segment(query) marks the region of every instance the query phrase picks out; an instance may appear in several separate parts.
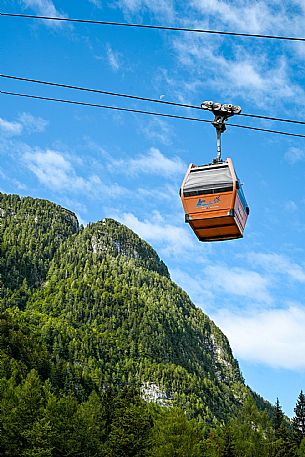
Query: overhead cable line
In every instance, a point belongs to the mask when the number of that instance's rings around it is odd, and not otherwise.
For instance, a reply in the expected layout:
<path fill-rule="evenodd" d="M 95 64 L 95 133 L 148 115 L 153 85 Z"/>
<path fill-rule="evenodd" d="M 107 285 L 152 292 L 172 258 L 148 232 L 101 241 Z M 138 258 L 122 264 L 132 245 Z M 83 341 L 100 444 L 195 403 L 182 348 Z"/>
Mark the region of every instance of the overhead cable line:
<path fill-rule="evenodd" d="M 19 93 L 0 90 L 0 93 L 6 95 L 12 95 L 22 97 L 37 99 L 57 102 L 73 104 L 78 105 L 101 108 L 138 113 L 157 116 L 188 120 L 202 122 L 211 123 L 211 121 L 203 119 L 183 116 L 176 115 L 163 113 L 154 112 L 129 108 L 120 107 L 116 107 L 108 105 L 99 104 L 72 100 L 65 99 L 61 99 L 50 97 L 38 96 L 30 94 Z"/>
<path fill-rule="evenodd" d="M 133 95 L 128 94 L 124 93 L 119 93 L 97 89 L 90 88 L 72 85 L 70 84 L 58 83 L 30 78 L 14 76 L 15 75 L 0 74 L 0 77 L 3 78 L 33 83 L 38 84 L 71 89 L 76 90 L 107 95 L 137 100 L 142 101 L 146 101 L 160 104 L 193 109 L 202 110 L 201 106 L 194 105 L 168 101 Z M 292 119 L 280 118 L 269 116 L 251 114 L 243 113 L 237 113 L 237 115 L 254 118 L 297 124 L 301 125 L 305 125 L 305 121 L 294 120 Z"/>
<path fill-rule="evenodd" d="M 47 97 L 21 93 L 12 92 L 0 90 L 0 94 L 27 98 L 71 104 L 76 105 L 86 106 L 127 112 L 144 114 L 149 115 L 163 117 L 186 120 L 190 121 L 194 121 L 206 123 L 211 123 L 213 122 L 205 119 L 183 116 L 171 114 L 148 111 L 114 106 L 91 103 L 72 100 L 66 99 L 60 99 L 52 97 Z M 295 137 L 305 138 L 305 135 L 289 132 L 277 131 L 279 130 L 266 129 L 250 126 L 241 125 L 239 124 L 228 123 L 225 125 L 239 128 L 265 132 Z"/>
<path fill-rule="evenodd" d="M 273 35 L 257 34 L 245 33 L 239 32 L 221 31 L 215 30 L 168 26 L 133 23 L 129 23 L 97 20 L 81 19 L 62 17 L 58 17 L 35 15 L 16 13 L 12 13 L 0 12 L 0 16 L 34 19 L 40 19 L 52 21 L 64 22 L 79 23 L 114 26 L 139 28 L 163 30 L 183 32 L 189 32 L 206 34 L 210 34 L 231 36 L 255 38 L 282 40 L 305 42 L 305 37 L 293 37 Z"/>
<path fill-rule="evenodd" d="M 0 74 L 0 77 L 10 79 L 29 82 L 58 87 L 66 88 L 83 91 L 102 94 L 132 99 L 143 101 L 147 101 L 155 103 L 187 108 L 197 109 L 201 110 L 200 106 L 179 103 L 144 97 L 139 96 L 113 92 L 109 91 L 78 86 L 67 84 L 51 82 L 47 81 L 28 78 L 13 76 L 12 75 Z"/>

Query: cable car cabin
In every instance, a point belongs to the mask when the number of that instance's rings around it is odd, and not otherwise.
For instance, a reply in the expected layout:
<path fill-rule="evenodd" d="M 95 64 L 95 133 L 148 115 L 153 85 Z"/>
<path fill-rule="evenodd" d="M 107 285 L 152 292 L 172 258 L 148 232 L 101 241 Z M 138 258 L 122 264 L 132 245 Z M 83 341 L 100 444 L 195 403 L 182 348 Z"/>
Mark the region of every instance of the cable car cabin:
<path fill-rule="evenodd" d="M 185 213 L 185 222 L 188 222 L 200 241 L 216 241 L 242 238 L 249 211 L 241 186 L 240 182 L 235 173 L 231 159 L 228 158 L 226 161 L 202 166 L 190 165 L 183 181 L 180 193 Z"/>

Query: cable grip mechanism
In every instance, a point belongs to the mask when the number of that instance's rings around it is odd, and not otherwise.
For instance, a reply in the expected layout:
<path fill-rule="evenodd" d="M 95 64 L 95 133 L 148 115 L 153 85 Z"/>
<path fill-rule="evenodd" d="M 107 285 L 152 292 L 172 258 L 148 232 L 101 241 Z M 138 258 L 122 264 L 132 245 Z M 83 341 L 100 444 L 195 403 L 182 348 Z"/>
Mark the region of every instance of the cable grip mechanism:
<path fill-rule="evenodd" d="M 222 163 L 221 154 L 221 135 L 226 129 L 225 121 L 230 117 L 241 112 L 241 107 L 236 105 L 216 103 L 212 101 L 206 101 L 201 104 L 201 108 L 207 110 L 212 111 L 215 117 L 212 123 L 216 130 L 217 138 L 217 153 L 216 157 L 213 161 L 213 163 Z"/>

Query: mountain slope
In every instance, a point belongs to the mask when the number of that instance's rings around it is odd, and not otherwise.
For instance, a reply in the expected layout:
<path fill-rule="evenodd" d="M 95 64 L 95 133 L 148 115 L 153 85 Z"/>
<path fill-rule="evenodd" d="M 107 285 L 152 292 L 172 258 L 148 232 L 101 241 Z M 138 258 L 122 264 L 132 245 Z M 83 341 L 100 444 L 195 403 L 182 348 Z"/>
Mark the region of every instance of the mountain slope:
<path fill-rule="evenodd" d="M 16 212 L 7 212 L 2 224 L 2 245 L 23 253 L 30 266 L 30 273 L 23 271 L 23 263 L 14 265 L 17 272 L 15 282 L 4 277 L 10 288 L 19 287 L 23 277 L 33 286 L 27 297 L 24 312 L 10 311 L 11 315 L 22 329 L 29 328 L 34 347 L 41 345 L 38 353 L 43 354 L 42 376 L 49 378 L 53 386 L 66 392 L 72 392 L 83 401 L 94 388 L 102 391 L 108 386 L 133 386 L 140 389 L 144 398 L 153 399 L 163 405 L 180 405 L 193 416 L 209 421 L 224 419 L 231 415 L 248 393 L 226 337 L 204 313 L 193 305 L 186 293 L 171 281 L 166 267 L 153 249 L 130 230 L 117 222 L 109 219 L 91 225 L 80 231 L 74 215 L 51 203 L 38 200 L 19 199 L 14 196 L 13 201 L 17 198 L 18 209 L 21 215 L 16 229 Z M 33 239 L 40 240 L 41 251 L 25 249 Z M 2 196 L 2 204 L 10 205 L 11 196 Z M 37 218 L 45 222 L 37 225 Z M 37 272 L 41 261 L 44 266 Z M 20 232 L 28 232 L 21 238 Z M 27 230 L 30 221 L 31 231 Z M 29 360 L 27 367 L 32 367 Z"/>
<path fill-rule="evenodd" d="M 77 232 L 79 228 L 77 218 L 72 212 L 45 200 L 39 200 L 28 197 L 20 197 L 16 195 L 0 194 L 0 281 L 2 297 L 10 291 L 17 291 L 21 286 L 25 289 L 39 286 L 43 281 L 48 270 L 50 261 L 59 245 L 72 234 Z"/>

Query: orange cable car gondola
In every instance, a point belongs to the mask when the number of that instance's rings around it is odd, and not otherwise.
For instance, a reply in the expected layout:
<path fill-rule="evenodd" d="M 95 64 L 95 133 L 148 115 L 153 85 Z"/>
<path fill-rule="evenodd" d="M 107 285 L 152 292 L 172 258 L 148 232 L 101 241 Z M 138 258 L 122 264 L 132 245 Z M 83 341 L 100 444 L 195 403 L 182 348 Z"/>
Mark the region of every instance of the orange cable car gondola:
<path fill-rule="evenodd" d="M 185 214 L 185 220 L 191 227 L 200 241 L 215 241 L 235 239 L 243 237 L 244 230 L 249 213 L 249 209 L 244 196 L 241 184 L 235 172 L 231 159 L 221 161 L 221 153 L 220 136 L 225 130 L 224 120 L 240 111 L 240 107 L 236 107 L 231 105 L 222 105 L 211 102 L 204 102 L 203 107 L 214 112 L 215 118 L 213 124 L 216 128 L 217 134 L 217 157 L 211 164 L 199 166 L 191 164 L 187 171 L 181 187 L 180 193 Z"/>

